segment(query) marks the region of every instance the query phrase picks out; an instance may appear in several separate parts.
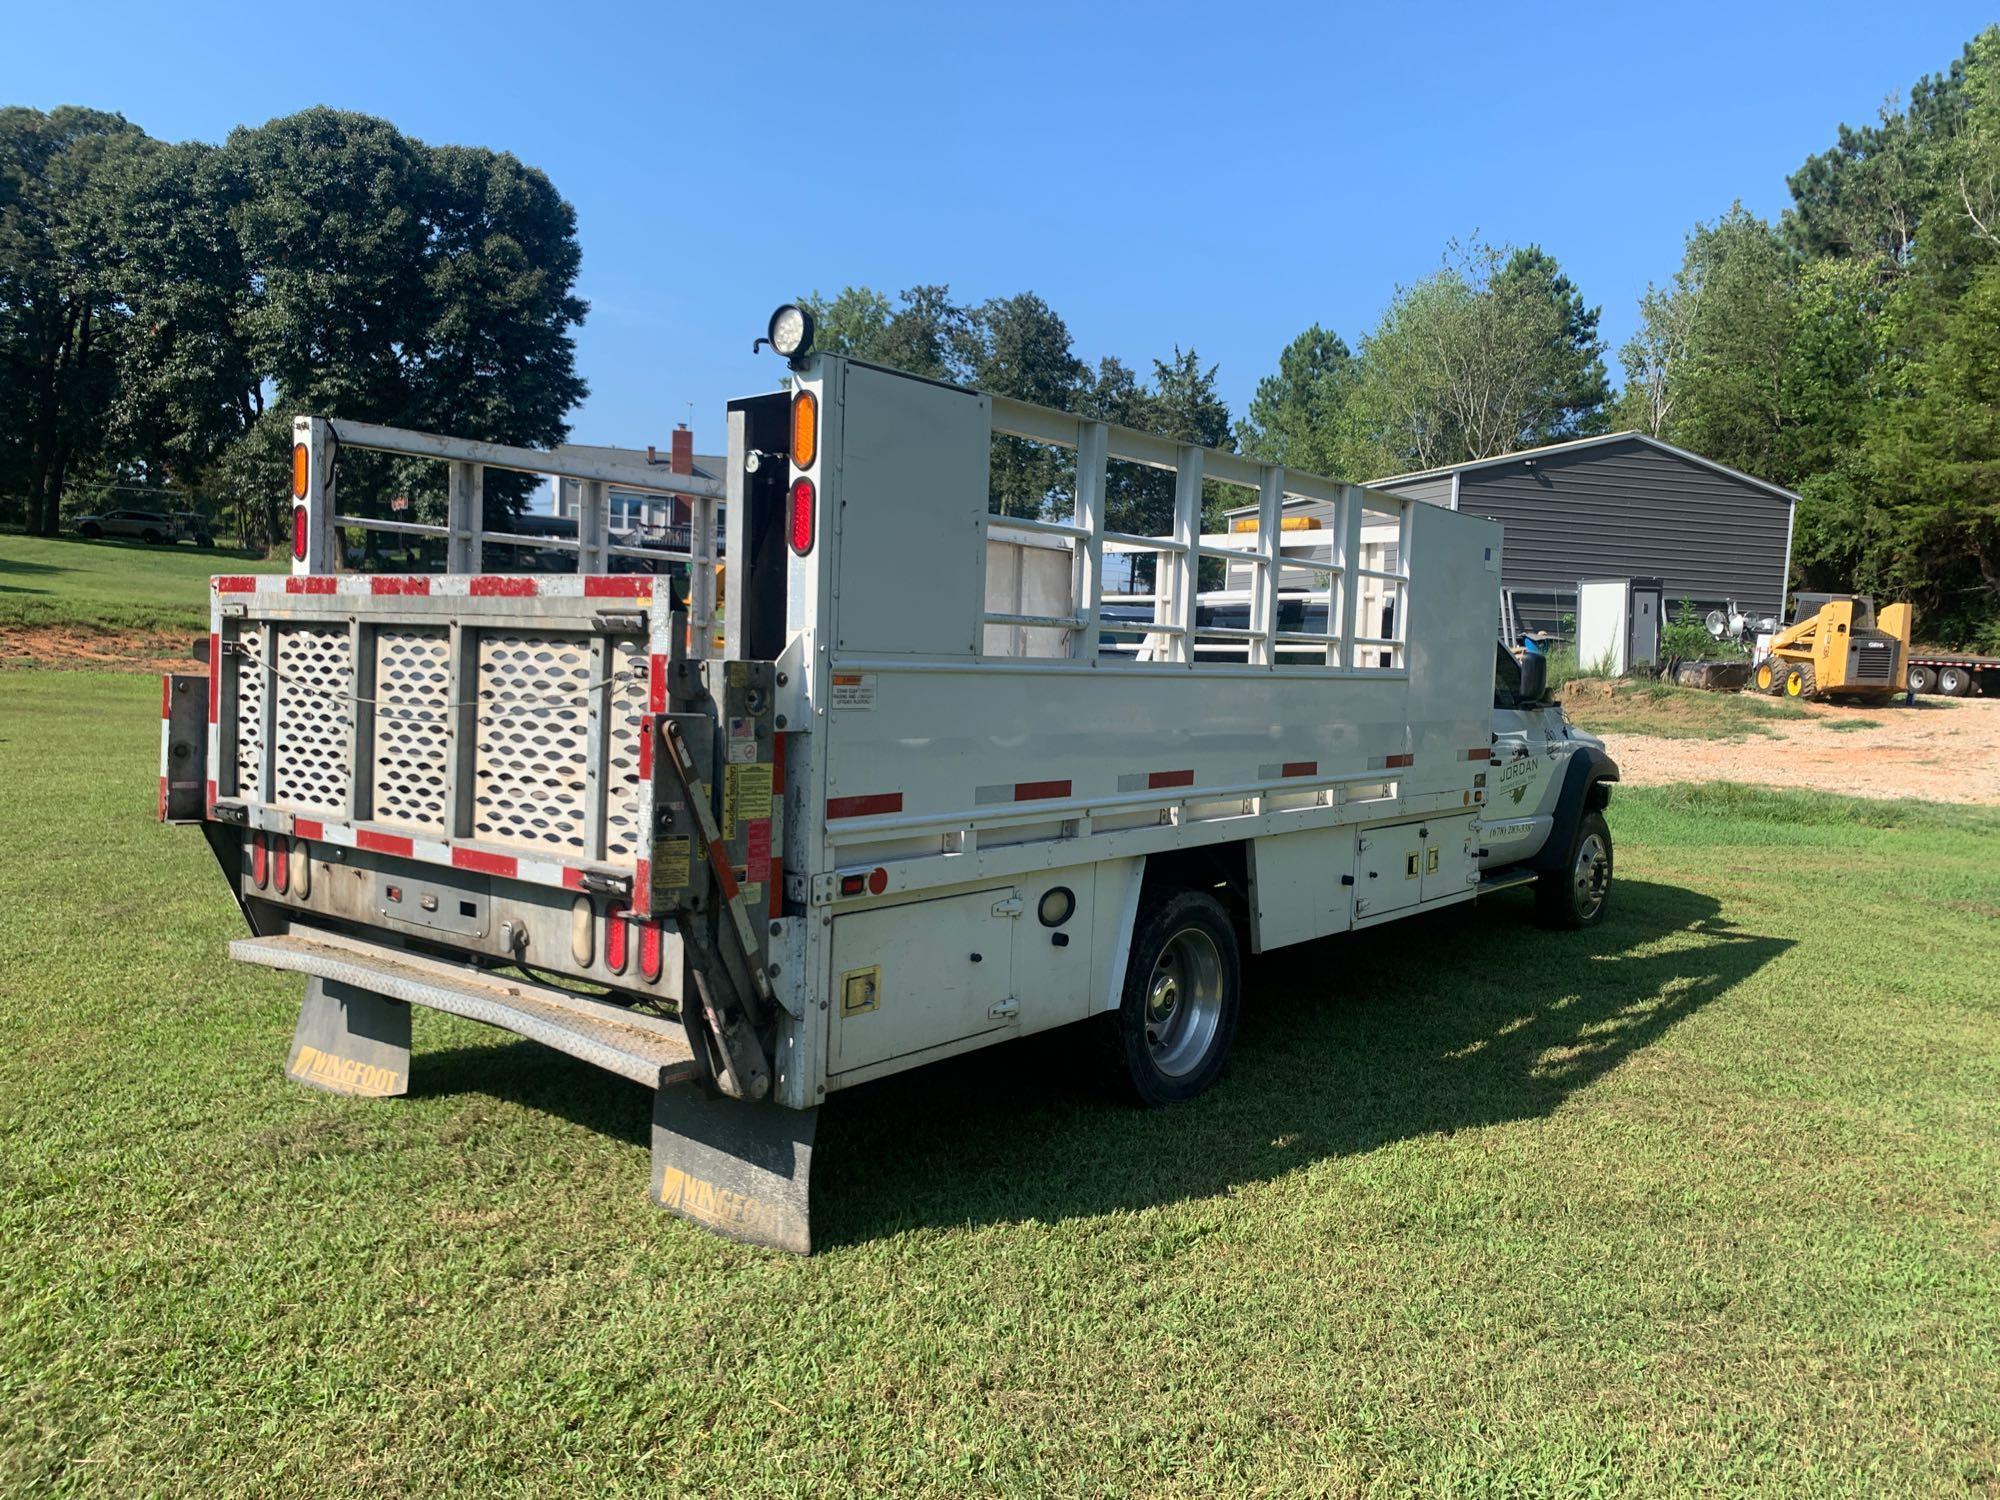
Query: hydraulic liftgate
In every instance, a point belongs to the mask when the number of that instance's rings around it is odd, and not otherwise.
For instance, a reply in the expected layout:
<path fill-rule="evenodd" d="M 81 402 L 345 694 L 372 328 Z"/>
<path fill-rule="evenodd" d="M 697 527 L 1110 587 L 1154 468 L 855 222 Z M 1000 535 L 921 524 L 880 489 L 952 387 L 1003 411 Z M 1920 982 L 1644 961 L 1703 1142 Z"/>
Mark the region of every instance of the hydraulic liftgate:
<path fill-rule="evenodd" d="M 809 1250 L 808 1181 L 816 1111 L 774 1104 L 771 1040 L 780 1002 L 766 971 L 778 856 L 772 663 L 704 660 L 713 637 L 716 482 L 702 476 L 304 417 L 295 425 L 293 567 L 290 577 L 215 579 L 208 677 L 174 674 L 164 685 L 160 813 L 168 821 L 200 821 L 238 895 L 254 936 L 231 945 L 234 958 L 306 975 L 307 987 L 287 1073 L 305 1086 L 370 1098 L 408 1091 L 411 1005 L 423 1005 L 510 1031 L 655 1089 L 652 1188 L 662 1206 L 729 1236 L 801 1252 Z M 334 509 L 333 458 L 338 445 L 440 459 L 451 465 L 450 514 L 445 526 L 341 516 Z M 582 503 L 576 539 L 484 531 L 481 496 L 488 467 L 577 479 Z M 615 543 L 606 528 L 605 491 L 611 485 L 688 498 L 694 514 L 690 547 L 680 550 Z M 334 573 L 340 527 L 443 540 L 448 574 Z M 489 546 L 575 552 L 580 575 L 483 574 L 477 565 Z M 689 608 L 675 608 L 669 578 L 608 571 L 616 557 L 689 569 Z M 609 986 L 601 999 L 543 977 L 542 969 Z"/>

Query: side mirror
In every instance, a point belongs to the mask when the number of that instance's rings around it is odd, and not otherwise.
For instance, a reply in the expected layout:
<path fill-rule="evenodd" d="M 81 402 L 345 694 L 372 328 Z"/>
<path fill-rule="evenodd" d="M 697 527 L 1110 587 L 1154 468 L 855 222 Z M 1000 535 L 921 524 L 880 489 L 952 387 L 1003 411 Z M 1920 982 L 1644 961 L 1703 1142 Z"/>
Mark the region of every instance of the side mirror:
<path fill-rule="evenodd" d="M 1524 703 L 1538 703 L 1544 700 L 1547 684 L 1548 659 L 1544 653 L 1530 650 L 1524 653 L 1520 661 L 1520 679 L 1519 700 Z"/>

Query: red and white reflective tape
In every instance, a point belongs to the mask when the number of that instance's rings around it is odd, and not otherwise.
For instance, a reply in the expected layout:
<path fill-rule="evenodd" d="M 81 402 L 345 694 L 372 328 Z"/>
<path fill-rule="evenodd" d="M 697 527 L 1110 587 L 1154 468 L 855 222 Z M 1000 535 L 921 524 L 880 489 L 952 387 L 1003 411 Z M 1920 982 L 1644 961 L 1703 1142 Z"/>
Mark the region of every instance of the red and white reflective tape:
<path fill-rule="evenodd" d="M 1405 768 L 1413 765 L 1414 755 L 1408 752 L 1371 758 L 1366 768 L 1370 770 L 1381 770 Z"/>
<path fill-rule="evenodd" d="M 973 798 L 976 805 L 988 805 L 1064 799 L 1072 796 L 1073 782 L 1068 779 L 1047 779 L 977 787 Z"/>
<path fill-rule="evenodd" d="M 903 794 L 898 792 L 828 798 L 826 806 L 826 818 L 833 820 L 887 815 L 901 812 L 903 807 Z"/>
<path fill-rule="evenodd" d="M 580 891 L 587 875 L 625 876 L 628 872 L 607 866 L 579 866 L 498 851 L 485 847 L 423 838 L 364 824 L 358 825 L 335 820 L 292 817 L 269 807 L 253 806 L 247 809 L 251 828 L 265 832 L 456 868 L 471 872 Z"/>
<path fill-rule="evenodd" d="M 1120 793 L 1188 787 L 1192 787 L 1194 783 L 1194 772 L 1190 769 L 1164 771 L 1153 771 L 1122 774 L 1117 778 L 1116 788 Z"/>
<path fill-rule="evenodd" d="M 343 573 L 313 574 L 218 575 L 211 579 L 212 591 L 219 595 L 333 595 L 343 597 L 385 596 L 602 598 L 650 601 L 659 581 L 652 575 L 566 575 L 462 574 L 410 575 Z"/>

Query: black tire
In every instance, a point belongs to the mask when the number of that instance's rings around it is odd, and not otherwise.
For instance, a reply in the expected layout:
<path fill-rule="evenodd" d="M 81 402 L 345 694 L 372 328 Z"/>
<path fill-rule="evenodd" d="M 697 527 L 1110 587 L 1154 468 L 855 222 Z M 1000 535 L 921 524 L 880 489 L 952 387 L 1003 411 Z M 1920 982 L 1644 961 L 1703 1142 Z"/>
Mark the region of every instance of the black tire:
<path fill-rule="evenodd" d="M 1562 865 L 1539 876 L 1536 888 L 1538 918 L 1547 926 L 1575 931 L 1601 922 L 1608 903 L 1614 865 L 1612 838 L 1603 813 L 1590 810 L 1579 821 Z"/>
<path fill-rule="evenodd" d="M 1209 1088 L 1220 1074 L 1236 1032 L 1241 1004 L 1241 965 L 1234 928 L 1218 899 L 1203 890 L 1170 892 L 1141 912 L 1133 938 L 1119 1010 L 1101 1018 L 1107 1070 L 1119 1091 L 1141 1106 L 1156 1107 L 1192 1099 Z"/>
<path fill-rule="evenodd" d="M 1968 695 L 1972 687 L 1972 675 L 1967 669 L 1954 665 L 1946 665 L 1938 670 L 1937 691 L 1945 696 L 1960 697 Z"/>
<path fill-rule="evenodd" d="M 1783 691 L 1785 697 L 1800 701 L 1812 701 L 1818 697 L 1814 668 L 1809 662 L 1792 666 L 1785 676 Z"/>
<path fill-rule="evenodd" d="M 79 529 L 80 535 L 86 539 L 101 539 L 104 533 L 101 525 L 94 521 L 89 521 L 82 524 Z"/>
<path fill-rule="evenodd" d="M 1752 685 L 1756 691 L 1773 696 L 1782 694 L 1785 663 L 1780 659 L 1767 657 L 1753 668 Z"/>
<path fill-rule="evenodd" d="M 1908 668 L 1907 679 L 1908 690 L 1914 693 L 1925 694 L 1934 691 L 1936 679 L 1933 670 L 1927 666 L 1913 664 Z"/>
<path fill-rule="evenodd" d="M 159 545 L 166 539 L 160 531 L 148 529 L 142 533 L 142 541 L 148 545 Z"/>

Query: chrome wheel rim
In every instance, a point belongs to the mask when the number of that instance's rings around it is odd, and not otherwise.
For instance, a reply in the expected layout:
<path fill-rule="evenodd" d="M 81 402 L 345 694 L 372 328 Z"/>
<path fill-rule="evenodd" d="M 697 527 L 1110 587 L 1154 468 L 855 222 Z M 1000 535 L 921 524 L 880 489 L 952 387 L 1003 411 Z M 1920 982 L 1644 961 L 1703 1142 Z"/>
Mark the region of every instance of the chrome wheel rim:
<path fill-rule="evenodd" d="M 1145 1034 L 1151 1059 L 1162 1075 L 1181 1077 L 1195 1070 L 1207 1054 L 1220 1026 L 1223 1004 L 1223 967 L 1217 945 L 1206 931 L 1191 926 L 1175 933 L 1165 944 L 1149 978 L 1144 1003 Z"/>
<path fill-rule="evenodd" d="M 1580 845 L 1573 871 L 1573 878 L 1578 914 L 1586 920 L 1594 918 L 1603 905 L 1610 876 L 1610 855 L 1604 841 L 1598 834 L 1593 833 L 1586 836 Z"/>

